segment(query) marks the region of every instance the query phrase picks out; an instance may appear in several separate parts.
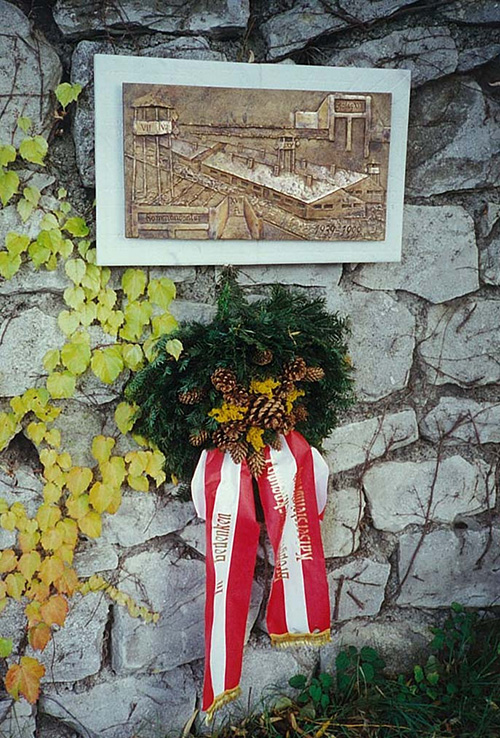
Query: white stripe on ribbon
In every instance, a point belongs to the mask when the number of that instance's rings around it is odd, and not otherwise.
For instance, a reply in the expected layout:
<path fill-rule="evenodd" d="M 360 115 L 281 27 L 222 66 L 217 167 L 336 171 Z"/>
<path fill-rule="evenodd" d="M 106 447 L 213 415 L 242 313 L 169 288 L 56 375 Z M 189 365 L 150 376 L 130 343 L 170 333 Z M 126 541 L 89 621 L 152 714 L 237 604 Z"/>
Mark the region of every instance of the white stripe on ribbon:
<path fill-rule="evenodd" d="M 287 629 L 288 633 L 309 633 L 309 626 L 303 573 L 301 561 L 295 557 L 300 551 L 300 546 L 297 527 L 292 515 L 294 510 L 294 493 L 297 470 L 297 464 L 295 458 L 288 445 L 285 438 L 281 435 L 282 446 L 280 451 L 271 449 L 270 456 L 273 468 L 280 487 L 281 493 L 286 503 L 285 521 L 280 544 L 281 551 L 287 553 L 286 567 L 289 573 L 289 577 L 282 580 L 284 593 L 284 601 Z"/>
<path fill-rule="evenodd" d="M 198 517 L 204 520 L 206 519 L 206 508 L 205 485 L 205 472 L 207 457 L 207 450 L 203 450 L 200 457 L 191 481 L 191 493 L 194 506 Z"/>
<path fill-rule="evenodd" d="M 212 548 L 215 572 L 214 608 L 211 641 L 210 668 L 214 697 L 218 696 L 225 691 L 226 655 L 226 605 L 229 574 L 239 507 L 241 480 L 241 464 L 235 464 L 228 453 L 225 453 L 222 465 L 220 482 L 216 492 L 212 521 Z M 225 531 L 223 537 L 225 544 L 227 532 L 227 545 L 224 549 L 224 559 L 217 562 L 217 558 L 222 559 L 221 547 L 215 545 L 217 541 L 217 522 L 221 514 L 225 522 L 230 515 L 229 532 Z"/>
<path fill-rule="evenodd" d="M 326 506 L 329 470 L 328 465 L 319 452 L 315 447 L 311 447 L 313 459 L 314 477 L 315 481 L 317 505 L 319 515 L 322 515 Z"/>

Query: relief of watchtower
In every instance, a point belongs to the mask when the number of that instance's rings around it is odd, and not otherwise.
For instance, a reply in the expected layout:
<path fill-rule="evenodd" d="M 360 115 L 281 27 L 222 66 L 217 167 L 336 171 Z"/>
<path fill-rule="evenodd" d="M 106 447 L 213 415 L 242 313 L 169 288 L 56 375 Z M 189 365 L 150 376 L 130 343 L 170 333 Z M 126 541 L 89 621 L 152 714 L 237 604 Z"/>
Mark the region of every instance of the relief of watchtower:
<path fill-rule="evenodd" d="M 305 129 L 327 130 L 329 141 L 335 141 L 337 133 L 336 128 L 337 121 L 342 120 L 346 121 L 345 151 L 350 152 L 353 148 L 353 121 L 359 119 L 363 121 L 362 147 L 364 157 L 368 158 L 370 154 L 370 135 L 372 123 L 372 95 L 337 93 L 329 93 L 316 111 L 296 111 L 294 115 L 294 128 Z"/>

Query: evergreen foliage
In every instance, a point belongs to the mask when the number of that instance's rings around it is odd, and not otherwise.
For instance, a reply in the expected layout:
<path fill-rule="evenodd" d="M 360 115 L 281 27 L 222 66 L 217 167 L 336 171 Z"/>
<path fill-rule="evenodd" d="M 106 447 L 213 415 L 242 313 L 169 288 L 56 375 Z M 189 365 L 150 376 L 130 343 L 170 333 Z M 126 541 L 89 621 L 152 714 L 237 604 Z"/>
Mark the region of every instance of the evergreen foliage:
<path fill-rule="evenodd" d="M 307 412 L 295 425 L 310 443 L 318 447 L 336 424 L 339 412 L 353 403 L 352 367 L 347 352 L 346 338 L 349 332 L 346 319 L 327 313 L 323 299 L 312 299 L 299 292 L 290 291 L 278 285 L 273 286 L 270 297 L 251 302 L 246 299 L 234 273 L 226 269 L 219 285 L 217 312 L 213 321 L 207 325 L 195 322 L 183 326 L 176 331 L 160 338 L 157 344 L 155 358 L 133 377 L 126 390 L 127 398 L 139 406 L 133 431 L 153 441 L 166 457 L 166 469 L 180 479 L 188 479 L 194 470 L 201 448 L 214 447 L 212 434 L 218 429 L 218 422 L 210 411 L 221 406 L 223 396 L 210 379 L 219 367 L 234 372 L 238 385 L 248 390 L 252 382 L 283 378 L 285 368 L 300 356 L 308 367 L 319 367 L 325 372 L 321 381 L 297 382 L 297 386 L 306 393 L 300 400 Z M 166 349 L 166 343 L 176 339 L 182 342 L 183 349 L 177 361 Z M 262 436 L 265 443 L 271 443 L 277 434 L 267 428 Z M 263 352 L 271 359 L 264 365 L 257 363 Z M 206 435 L 208 439 L 195 445 L 189 440 L 198 437 L 201 441 Z M 185 398 L 197 399 L 191 404 L 186 404 Z"/>

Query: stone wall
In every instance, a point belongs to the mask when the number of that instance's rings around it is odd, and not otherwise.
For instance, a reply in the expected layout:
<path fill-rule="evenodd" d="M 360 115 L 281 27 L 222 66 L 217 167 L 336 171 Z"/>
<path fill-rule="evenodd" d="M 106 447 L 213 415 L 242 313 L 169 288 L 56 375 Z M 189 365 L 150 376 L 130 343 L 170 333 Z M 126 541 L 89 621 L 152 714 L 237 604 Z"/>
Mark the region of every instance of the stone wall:
<path fill-rule="evenodd" d="M 16 6 L 0 0 L 0 128 L 8 138 L 19 113 L 31 116 L 41 131 L 55 130 L 50 166 L 36 184 L 49 195 L 55 177 L 70 190 L 72 200 L 88 211 L 93 199 L 92 59 L 95 52 L 199 59 L 410 68 L 413 75 L 402 264 L 244 267 L 240 279 L 251 293 L 260 293 L 276 281 L 326 296 L 329 308 L 352 316 L 351 352 L 356 369 L 358 403 L 323 446 L 332 472 L 324 530 L 333 618 L 333 643 L 317 652 L 307 649 L 272 651 L 265 633 L 264 613 L 270 568 L 266 546 L 262 547 L 252 599 L 250 631 L 244 661 L 242 706 L 255 705 L 269 686 L 283 686 L 293 673 L 331 667 L 340 646 L 369 644 L 380 650 L 394 671 L 424 654 L 429 625 L 438 622 L 453 599 L 478 609 L 498 604 L 500 522 L 496 500 L 500 435 L 500 195 L 499 190 L 500 136 L 500 4 L 492 0 L 457 0 L 431 3 L 400 0 L 187 0 L 181 2 L 70 0 L 18 1 Z M 162 613 L 158 626 L 143 624 L 97 593 L 73 602 L 68 621 L 42 656 L 47 671 L 38 708 L 0 700 L 0 735 L 16 738 L 120 737 L 177 735 L 199 702 L 203 660 L 204 536 L 191 504 L 175 498 L 167 486 L 159 495 L 128 492 L 119 513 L 107 520 L 102 538 L 82 544 L 76 565 L 82 578 L 100 571 Z M 40 379 L 43 353 L 62 342 L 56 323 L 66 282 L 58 271 L 37 273 L 26 266 L 12 281 L 0 281 L 0 392 L 2 404 Z M 70 404 L 64 423 L 75 463 L 89 463 L 89 437 L 106 430 L 117 393 L 91 380 Z M 34 507 L 42 486 L 34 448 L 19 436 L 0 457 L 0 496 Z M 179 318 L 210 318 L 217 268 L 155 269 L 176 281 L 179 297 L 173 306 Z M 62 76 L 85 87 L 70 126 L 54 127 L 50 93 Z M 1 634 L 20 642 L 22 605 L 12 601 L 1 617 Z M 0 212 L 0 236 L 19 226 L 14 206 Z M 11 546 L 14 534 L 0 530 L 0 548 Z"/>

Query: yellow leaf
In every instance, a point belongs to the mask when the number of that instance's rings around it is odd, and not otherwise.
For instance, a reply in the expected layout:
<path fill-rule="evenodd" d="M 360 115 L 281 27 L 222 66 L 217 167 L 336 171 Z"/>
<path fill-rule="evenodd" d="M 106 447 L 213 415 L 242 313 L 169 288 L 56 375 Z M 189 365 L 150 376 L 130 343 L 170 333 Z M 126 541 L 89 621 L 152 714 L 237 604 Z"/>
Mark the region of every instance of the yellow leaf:
<path fill-rule="evenodd" d="M 50 446 L 58 448 L 61 443 L 61 432 L 57 429 L 54 428 L 50 430 L 45 434 L 45 440 Z"/>
<path fill-rule="evenodd" d="M 34 574 L 38 569 L 41 563 L 41 559 L 40 554 L 36 551 L 32 551 L 23 554 L 20 558 L 17 565 L 18 570 L 21 572 L 28 581 L 31 580 Z"/>
<path fill-rule="evenodd" d="M 136 404 L 131 404 L 124 402 L 120 402 L 117 407 L 114 415 L 116 424 L 123 435 L 129 432 L 133 426 L 135 416 L 139 408 Z"/>
<path fill-rule="evenodd" d="M 18 538 L 18 543 L 21 550 L 24 553 L 31 551 L 36 548 L 38 544 L 40 539 L 40 535 L 36 529 L 19 533 Z"/>
<path fill-rule="evenodd" d="M 12 413 L 0 412 L 0 451 L 7 445 L 20 429 L 20 426 L 14 414 Z"/>
<path fill-rule="evenodd" d="M 28 629 L 28 639 L 30 644 L 34 650 L 39 650 L 43 651 L 51 637 L 51 630 L 49 626 L 44 623 L 39 623 L 33 626 Z"/>
<path fill-rule="evenodd" d="M 59 327 L 64 334 L 68 337 L 72 335 L 78 328 L 80 324 L 80 320 L 78 314 L 75 312 L 71 312 L 64 310 L 59 313 L 58 319 L 58 323 Z"/>
<path fill-rule="evenodd" d="M 123 324 L 124 320 L 124 313 L 120 310 L 116 310 L 111 313 L 103 327 L 105 331 L 111 335 L 116 336 L 119 328 Z"/>
<path fill-rule="evenodd" d="M 19 147 L 19 155 L 26 161 L 38 164 L 44 167 L 44 159 L 48 150 L 48 143 L 42 136 L 36 135 L 37 136 L 24 138 Z"/>
<path fill-rule="evenodd" d="M 91 352 L 88 344 L 68 342 L 62 347 L 61 354 L 62 362 L 71 373 L 75 375 L 82 374 L 87 368 L 89 364 L 91 356 Z"/>
<path fill-rule="evenodd" d="M 155 450 L 150 456 L 145 470 L 147 474 L 154 478 L 156 482 L 157 486 L 161 484 L 165 481 L 166 477 L 165 473 L 163 469 L 165 462 L 165 457 L 159 450 Z"/>
<path fill-rule="evenodd" d="M 18 191 L 19 183 L 19 176 L 13 171 L 2 171 L 0 168 L 0 198 L 4 207 L 6 206 L 14 194 Z"/>
<path fill-rule="evenodd" d="M 86 467 L 74 467 L 66 474 L 66 486 L 72 495 L 76 497 L 82 494 L 89 486 L 93 478 L 93 474 L 91 469 Z"/>
<path fill-rule="evenodd" d="M 0 275 L 5 279 L 9 280 L 16 274 L 19 269 L 21 265 L 21 257 L 17 255 L 16 256 L 12 255 L 7 252 L 2 251 L 0 254 Z"/>
<path fill-rule="evenodd" d="M 32 421 L 26 428 L 26 432 L 28 436 L 33 442 L 35 445 L 39 446 L 44 439 L 47 428 L 46 424 L 41 422 L 39 423 Z"/>
<path fill-rule="evenodd" d="M 82 287 L 75 285 L 76 286 L 68 287 L 64 292 L 64 299 L 67 305 L 75 310 L 79 310 L 83 304 L 85 300 L 85 293 Z"/>
<path fill-rule="evenodd" d="M 48 372 L 52 372 L 56 367 L 59 363 L 60 359 L 60 351 L 57 349 L 51 349 L 45 353 L 43 360 L 43 363 L 45 368 Z"/>
<path fill-rule="evenodd" d="M 86 327 L 90 326 L 97 316 L 97 305 L 93 302 L 88 302 L 80 307 L 79 312 L 80 321 L 82 325 Z"/>
<path fill-rule="evenodd" d="M 41 544 L 45 551 L 59 551 L 59 550 L 63 543 L 63 536 L 61 531 L 54 527 L 42 533 L 41 538 Z"/>
<path fill-rule="evenodd" d="M 130 451 L 125 455 L 125 460 L 129 465 L 128 473 L 134 476 L 139 476 L 145 473 L 148 464 L 152 453 L 148 451 Z"/>
<path fill-rule="evenodd" d="M 115 514 L 118 510 L 121 504 L 122 500 L 122 493 L 120 488 L 113 488 L 112 490 L 111 501 L 107 509 L 107 514 Z"/>
<path fill-rule="evenodd" d="M 99 349 L 94 352 L 91 362 L 91 367 L 95 375 L 104 382 L 110 384 L 116 379 L 124 367 L 123 360 L 118 346 L 111 346 L 103 349 Z"/>
<path fill-rule="evenodd" d="M 16 396 L 11 399 L 9 403 L 12 409 L 17 420 L 21 420 L 28 411 L 29 409 L 26 402 L 24 398 L 19 396 Z"/>
<path fill-rule="evenodd" d="M 92 442 L 92 454 L 96 460 L 100 463 L 108 461 L 112 450 L 115 444 L 115 440 L 111 437 L 106 437 L 102 435 L 97 435 Z"/>
<path fill-rule="evenodd" d="M 86 265 L 83 259 L 78 258 L 66 261 L 65 266 L 65 271 L 68 277 L 73 281 L 75 285 L 81 284 L 82 280 L 85 275 L 86 271 Z"/>
<path fill-rule="evenodd" d="M 139 269 L 133 269 L 129 268 L 124 273 L 121 281 L 123 290 L 130 301 L 136 300 L 139 296 L 143 294 L 145 290 L 147 282 L 147 277 L 144 271 Z"/>
<path fill-rule="evenodd" d="M 11 549 L 5 549 L 0 554 L 0 574 L 2 574 L 15 570 L 17 566 L 17 558 L 14 551 Z"/>
<path fill-rule="evenodd" d="M 57 463 L 60 467 L 66 471 L 72 468 L 72 462 L 71 455 L 67 452 L 63 452 L 57 456 Z"/>
<path fill-rule="evenodd" d="M 43 449 L 40 453 L 40 460 L 45 468 L 55 465 L 57 462 L 57 452 L 52 449 Z"/>
<path fill-rule="evenodd" d="M 68 604 L 66 598 L 59 594 L 50 597 L 47 602 L 43 603 L 41 606 L 41 615 L 44 621 L 48 626 L 57 625 L 63 627 L 68 611 Z"/>
<path fill-rule="evenodd" d="M 36 660 L 30 657 L 24 656 L 20 660 L 20 664 L 14 664 L 10 666 L 5 677 L 5 685 L 8 693 L 16 699 L 21 695 L 25 697 L 29 703 L 33 704 L 38 700 L 40 689 L 40 679 L 45 675 L 45 667 Z"/>
<path fill-rule="evenodd" d="M 89 499 L 91 504 L 98 513 L 104 513 L 113 499 L 112 493 L 114 489 L 100 482 L 96 482 L 92 487 L 89 494 Z"/>
<path fill-rule="evenodd" d="M 131 488 L 137 491 L 148 492 L 149 490 L 149 483 L 146 476 L 133 476 L 129 474 L 127 477 L 127 482 Z"/>
<path fill-rule="evenodd" d="M 101 535 L 102 527 L 102 523 L 101 516 L 98 512 L 90 511 L 83 517 L 78 520 L 79 527 L 83 534 L 91 538 L 97 538 Z"/>
<path fill-rule="evenodd" d="M 76 545 L 78 537 L 78 528 L 77 524 L 74 519 L 69 518 L 65 518 L 60 521 L 56 524 L 56 529 L 61 531 L 63 538 L 64 542 L 70 545 Z"/>
<path fill-rule="evenodd" d="M 15 530 L 17 521 L 15 514 L 9 511 L 4 513 L 0 515 L 0 525 L 6 530 L 12 531 Z"/>
<path fill-rule="evenodd" d="M 50 584 L 48 585 L 44 583 L 39 580 L 34 578 L 31 583 L 25 594 L 29 599 L 39 602 L 43 602 L 47 600 L 50 595 Z"/>
<path fill-rule="evenodd" d="M 137 371 L 141 367 L 143 360 L 143 354 L 141 346 L 137 344 L 125 344 L 122 348 L 122 353 L 125 366 L 133 371 Z"/>
<path fill-rule="evenodd" d="M 100 280 L 101 268 L 98 266 L 89 262 L 88 260 L 86 264 L 85 274 L 81 281 L 82 285 L 88 290 L 88 295 L 94 297 L 100 292 Z M 87 254 L 87 259 L 89 259 L 89 253 Z"/>
<path fill-rule="evenodd" d="M 164 334 L 167 334 L 173 331 L 178 325 L 177 321 L 172 314 L 166 312 L 159 316 L 153 317 L 151 322 L 152 326 L 152 333 L 153 337 L 158 337 Z"/>
<path fill-rule="evenodd" d="M 89 498 L 87 494 L 81 494 L 77 497 L 68 497 L 66 501 L 66 507 L 68 511 L 69 516 L 74 519 L 78 520 L 82 518 L 88 513 L 89 509 Z"/>
<path fill-rule="evenodd" d="M 80 582 L 74 569 L 69 566 L 66 566 L 61 576 L 54 583 L 58 592 L 68 594 L 70 597 L 80 586 Z"/>
<path fill-rule="evenodd" d="M 98 301 L 100 305 L 109 309 L 111 311 L 116 302 L 117 298 L 116 292 L 110 287 L 106 287 L 103 289 L 101 289 L 98 295 Z M 104 268 L 101 277 L 101 285 L 102 283 L 102 278 L 105 272 L 104 273 Z"/>
<path fill-rule="evenodd" d="M 40 602 L 34 601 L 30 601 L 25 607 L 25 614 L 27 618 L 30 627 L 37 624 L 37 623 L 41 622 Z M 38 582 L 38 580 L 35 581 Z"/>
<path fill-rule="evenodd" d="M 125 321 L 125 325 L 120 331 L 120 337 L 127 341 L 134 341 L 140 338 L 147 323 L 148 323 L 152 313 L 152 305 L 147 302 L 131 302 L 126 307 L 124 313 Z"/>
<path fill-rule="evenodd" d="M 175 284 L 169 279 L 165 277 L 159 279 L 151 279 L 148 288 L 148 294 L 152 302 L 162 308 L 167 309 L 173 299 L 175 298 L 176 292 Z"/>
<path fill-rule="evenodd" d="M 64 571 L 64 563 L 58 556 L 54 555 L 45 558 L 42 562 L 39 569 L 39 575 L 42 582 L 48 586 L 60 577 L 61 577 Z"/>
<path fill-rule="evenodd" d="M 58 399 L 69 398 L 73 396 L 76 388 L 76 379 L 74 375 L 67 371 L 62 372 L 54 372 L 47 377 L 47 388 L 53 398 Z"/>
<path fill-rule="evenodd" d="M 66 563 L 70 565 L 73 563 L 74 555 L 74 546 L 67 544 L 62 543 L 58 548 L 57 551 L 58 556 Z"/>
<path fill-rule="evenodd" d="M 183 348 L 182 342 L 177 339 L 173 339 L 166 342 L 165 347 L 166 352 L 173 356 L 177 361 L 181 355 Z"/>
<path fill-rule="evenodd" d="M 61 489 L 64 485 L 66 476 L 62 469 L 57 465 L 53 465 L 45 469 L 43 473 L 45 479 Z"/>
<path fill-rule="evenodd" d="M 11 597 L 16 600 L 20 600 L 24 591 L 26 584 L 26 579 L 21 573 L 17 572 L 8 574 L 5 580 L 7 594 Z"/>
<path fill-rule="evenodd" d="M 107 461 L 100 464 L 100 470 L 103 482 L 107 485 L 113 488 L 119 488 L 122 484 L 125 477 L 125 462 L 123 458 L 124 457 L 114 456 Z"/>
<path fill-rule="evenodd" d="M 9 505 L 5 499 L 6 498 L 0 498 L 0 514 L 2 514 L 8 511 L 9 509 Z"/>
<path fill-rule="evenodd" d="M 54 527 L 61 517 L 61 510 L 57 505 L 44 503 L 38 508 L 36 516 L 39 527 L 42 532 Z"/>

